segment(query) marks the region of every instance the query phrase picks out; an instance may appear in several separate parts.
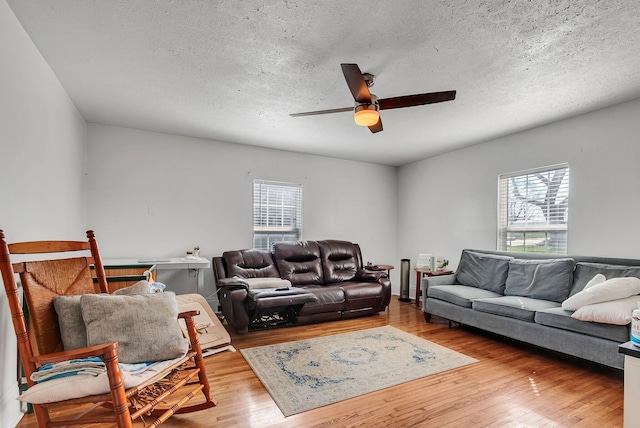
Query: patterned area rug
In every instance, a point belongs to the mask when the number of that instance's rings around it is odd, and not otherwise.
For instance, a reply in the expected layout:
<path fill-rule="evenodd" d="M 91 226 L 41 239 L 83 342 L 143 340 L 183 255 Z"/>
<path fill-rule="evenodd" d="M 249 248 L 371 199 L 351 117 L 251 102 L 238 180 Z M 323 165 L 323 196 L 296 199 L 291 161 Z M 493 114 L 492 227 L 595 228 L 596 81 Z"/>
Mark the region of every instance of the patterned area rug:
<path fill-rule="evenodd" d="M 430 375 L 473 363 L 477 360 L 389 326 L 317 338 L 258 347 L 241 350 L 242 354 L 286 417 L 287 416 L 347 399 Z"/>

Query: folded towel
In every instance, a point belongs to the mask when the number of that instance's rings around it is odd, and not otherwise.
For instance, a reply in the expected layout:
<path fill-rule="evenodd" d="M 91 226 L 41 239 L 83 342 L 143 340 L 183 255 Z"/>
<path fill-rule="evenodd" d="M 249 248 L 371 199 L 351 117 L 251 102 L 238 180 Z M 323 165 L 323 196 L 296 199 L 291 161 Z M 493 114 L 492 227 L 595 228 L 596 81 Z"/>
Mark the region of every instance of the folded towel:
<path fill-rule="evenodd" d="M 75 375 L 87 375 L 96 376 L 106 371 L 106 367 L 102 360 L 98 357 L 89 357 L 87 358 L 70 360 L 57 363 L 53 363 L 45 364 L 39 368 L 39 370 L 31 375 L 31 380 L 38 382 L 42 382 L 53 379 Z"/>
<path fill-rule="evenodd" d="M 88 357 L 81 359 L 77 359 L 55 363 L 44 364 L 35 372 L 31 376 L 31 380 L 39 383 L 54 379 L 77 375 L 84 375 L 97 376 L 107 371 L 106 367 L 100 357 Z M 132 363 L 128 364 L 122 363 L 119 364 L 121 371 L 136 374 L 142 373 L 156 363 L 144 362 L 142 363 Z"/>

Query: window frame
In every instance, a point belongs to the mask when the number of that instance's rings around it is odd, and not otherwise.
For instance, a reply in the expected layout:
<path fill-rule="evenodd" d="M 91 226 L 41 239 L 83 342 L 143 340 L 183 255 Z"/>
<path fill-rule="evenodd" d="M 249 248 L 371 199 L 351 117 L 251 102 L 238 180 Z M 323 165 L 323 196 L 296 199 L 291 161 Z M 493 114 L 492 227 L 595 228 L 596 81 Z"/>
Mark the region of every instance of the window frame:
<path fill-rule="evenodd" d="M 252 183 L 252 246 L 257 249 L 270 250 L 274 242 L 287 241 L 298 241 L 303 239 L 303 184 L 270 180 L 254 179 Z M 269 194 L 270 191 L 281 192 L 279 204 L 273 204 Z M 293 192 L 293 203 L 286 204 L 284 191 Z M 280 225 L 268 224 L 275 218 Z M 294 224 L 285 224 L 287 220 L 296 222 Z M 260 244 L 260 236 L 267 241 Z M 259 187 L 261 193 L 257 197 L 256 192 Z M 271 216 L 274 212 L 280 215 Z M 265 196 L 262 192 L 266 192 Z"/>
<path fill-rule="evenodd" d="M 497 238 L 496 247 L 498 251 L 541 253 L 561 255 L 566 255 L 568 250 L 570 184 L 570 168 L 568 162 L 521 171 L 498 175 L 497 228 Z M 514 217 L 510 211 L 517 205 L 520 211 L 524 210 L 526 214 L 519 214 L 520 218 L 513 221 Z M 520 196 L 511 198 L 510 190 L 514 185 Z M 545 190 L 544 196 L 530 197 L 531 192 L 539 192 Z M 517 237 L 521 237 L 522 244 L 517 246 L 511 244 Z M 526 180 L 526 187 L 518 186 L 515 180 Z M 532 221 L 533 217 L 544 218 L 545 222 L 537 221 Z M 514 225 L 515 221 L 522 221 L 522 224 Z M 525 190 L 526 195 L 522 195 L 521 190 Z M 560 175 L 556 177 L 558 170 Z M 559 181 L 554 180 L 559 177 Z M 559 219 L 564 221 L 559 223 Z"/>

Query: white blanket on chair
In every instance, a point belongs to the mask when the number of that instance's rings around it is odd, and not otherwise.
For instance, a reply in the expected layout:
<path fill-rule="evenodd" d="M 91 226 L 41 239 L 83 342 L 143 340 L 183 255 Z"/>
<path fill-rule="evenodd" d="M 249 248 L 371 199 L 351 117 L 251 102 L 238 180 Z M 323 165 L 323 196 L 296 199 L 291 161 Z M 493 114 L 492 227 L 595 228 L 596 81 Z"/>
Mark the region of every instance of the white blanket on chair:
<path fill-rule="evenodd" d="M 86 396 L 104 394 L 110 391 L 106 370 L 98 374 L 75 374 L 51 379 L 32 386 L 18 397 L 18 400 L 35 404 L 52 403 Z M 121 374 L 125 389 L 136 386 L 151 378 L 184 357 L 180 357 L 175 359 L 156 362 L 148 365 L 141 373 L 137 364 L 121 364 Z M 129 371 L 124 366 L 132 366 Z"/>

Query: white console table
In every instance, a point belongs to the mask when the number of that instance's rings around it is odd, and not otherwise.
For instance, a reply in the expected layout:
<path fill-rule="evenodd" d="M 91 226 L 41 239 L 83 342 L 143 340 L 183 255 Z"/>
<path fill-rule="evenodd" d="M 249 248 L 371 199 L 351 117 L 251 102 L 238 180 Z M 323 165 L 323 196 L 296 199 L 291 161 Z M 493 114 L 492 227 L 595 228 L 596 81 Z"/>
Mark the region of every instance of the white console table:
<path fill-rule="evenodd" d="M 187 258 L 181 258 L 133 259 L 111 259 L 102 261 L 104 266 L 121 265 L 131 266 L 142 265 L 147 265 L 151 264 L 155 265 L 157 270 L 179 270 L 183 269 L 195 271 L 197 280 L 195 293 L 199 293 L 204 285 L 204 270 L 210 268 L 211 264 L 209 260 L 202 257 L 197 257 Z"/>

